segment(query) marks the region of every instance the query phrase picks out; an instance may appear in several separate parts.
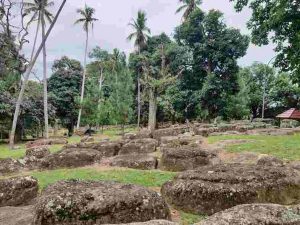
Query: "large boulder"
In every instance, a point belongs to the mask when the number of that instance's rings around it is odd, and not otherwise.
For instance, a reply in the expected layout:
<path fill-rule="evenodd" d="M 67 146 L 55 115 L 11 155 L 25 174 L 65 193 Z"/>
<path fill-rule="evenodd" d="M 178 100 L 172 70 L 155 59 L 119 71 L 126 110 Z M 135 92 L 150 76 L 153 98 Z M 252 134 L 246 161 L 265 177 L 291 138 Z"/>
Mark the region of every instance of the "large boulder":
<path fill-rule="evenodd" d="M 196 170 L 183 172 L 175 177 L 173 181 L 166 182 L 162 188 L 162 193 L 169 203 L 175 206 L 179 209 L 190 212 L 206 214 L 212 214 L 240 204 L 259 203 L 271 203 L 287 205 L 300 203 L 300 177 L 299 172 L 289 167 L 264 166 L 254 165 L 226 164 L 227 165 L 219 165 L 203 167 Z"/>
<path fill-rule="evenodd" d="M 220 130 L 216 127 L 207 127 L 209 128 L 201 127 L 194 127 L 193 131 L 196 135 L 200 135 L 206 137 L 210 135 L 212 133 L 217 132 Z"/>
<path fill-rule="evenodd" d="M 25 205 L 29 203 L 35 198 L 37 197 L 38 191 L 38 183 L 36 179 L 32 177 L 28 176 L 24 177 L 18 177 L 14 178 L 2 179 L 0 181 L 0 207 L 9 206 L 14 206 Z"/>
<path fill-rule="evenodd" d="M 8 158 L 6 159 L 0 160 L 0 175 L 4 175 L 14 173 L 19 172 L 23 167 L 22 163 L 18 160 L 12 159 L 13 158 Z"/>
<path fill-rule="evenodd" d="M 164 220 L 151 220 L 153 221 L 143 222 L 134 223 L 124 224 L 117 224 L 120 225 L 177 225 L 179 224 L 170 221 Z M 106 225 L 108 225 L 107 223 Z M 115 223 L 114 225 L 116 225 Z"/>
<path fill-rule="evenodd" d="M 156 157 L 142 154 L 134 154 L 130 155 L 120 155 L 110 159 L 110 166 L 123 167 L 131 168 L 135 169 L 148 170 L 156 169 L 157 167 L 157 162 L 158 162 Z"/>
<path fill-rule="evenodd" d="M 31 225 L 33 220 L 33 218 L 34 206 L 24 206 L 22 207 L 4 207 L 0 208 L 0 224 L 5 225 Z"/>
<path fill-rule="evenodd" d="M 153 131 L 153 138 L 154 138 L 160 141 L 161 137 L 170 136 L 177 136 L 184 133 L 188 131 L 190 129 L 186 126 L 175 126 L 177 127 L 172 127 L 168 128 L 160 129 Z"/>
<path fill-rule="evenodd" d="M 45 169 L 64 168 L 73 168 L 86 166 L 91 165 L 101 160 L 102 156 L 99 152 L 99 151 L 91 149 L 83 149 L 72 148 L 68 149 L 65 149 L 61 151 L 47 156 L 42 160 L 41 164 L 41 168 Z"/>
<path fill-rule="evenodd" d="M 44 158 L 45 157 L 49 155 L 50 155 L 50 151 L 48 147 L 46 146 L 40 146 L 42 147 L 31 148 L 27 149 L 26 152 L 26 157 L 34 157 L 38 159 Z"/>
<path fill-rule="evenodd" d="M 215 214 L 202 221 L 196 225 L 249 225 L 296 225 L 300 224 L 300 205 L 291 207 L 273 204 L 248 204 L 244 205 L 240 205 L 221 212 Z"/>
<path fill-rule="evenodd" d="M 173 136 L 169 136 L 161 137 L 160 142 L 160 147 L 179 147 L 183 145 L 198 146 L 200 146 L 203 142 L 203 137 L 198 135 L 192 135 L 182 134 L 184 135 Z"/>
<path fill-rule="evenodd" d="M 103 141 L 99 143 L 85 143 L 73 144 L 64 146 L 63 150 L 64 149 L 78 149 L 93 150 L 98 151 L 99 156 L 104 157 L 111 157 L 117 155 L 122 145 L 122 142 L 116 141 Z"/>
<path fill-rule="evenodd" d="M 260 157 L 257 162 L 258 165 L 267 166 L 283 166 L 284 164 L 285 163 L 281 160 L 273 156 L 264 155 Z"/>
<path fill-rule="evenodd" d="M 177 148 L 163 148 L 162 150 L 163 154 L 162 156 L 160 165 L 162 169 L 170 171 L 183 171 L 188 170 L 195 169 L 199 167 L 216 164 L 220 161 L 218 160 L 217 154 L 212 151 L 206 150 L 199 147 L 181 146 L 183 147 Z"/>
<path fill-rule="evenodd" d="M 154 139 L 148 138 L 144 138 L 146 139 L 135 139 L 128 142 L 124 144 L 120 150 L 119 154 L 121 155 L 128 154 L 142 154 L 155 152 L 157 147 L 158 147 L 158 141 Z"/>
<path fill-rule="evenodd" d="M 30 170 L 34 169 L 38 169 L 42 167 L 43 159 L 51 154 L 51 153 L 48 147 L 46 146 L 42 146 L 38 147 L 30 148 L 26 150 L 26 154 L 24 158 L 19 160 L 24 166 L 25 168 Z"/>
<path fill-rule="evenodd" d="M 137 133 L 128 133 L 124 134 L 123 139 L 127 140 L 129 139 L 133 140 L 131 139 L 137 139 L 152 138 L 152 134 L 150 130 L 146 129 L 142 129 Z"/>
<path fill-rule="evenodd" d="M 142 222 L 158 219 L 170 219 L 170 213 L 169 208 L 161 196 L 157 193 L 148 189 L 134 185 L 111 182 L 86 182 L 73 180 L 71 181 L 61 181 L 48 187 L 42 194 L 36 206 L 34 225 L 75 225 L 104 224 Z"/>

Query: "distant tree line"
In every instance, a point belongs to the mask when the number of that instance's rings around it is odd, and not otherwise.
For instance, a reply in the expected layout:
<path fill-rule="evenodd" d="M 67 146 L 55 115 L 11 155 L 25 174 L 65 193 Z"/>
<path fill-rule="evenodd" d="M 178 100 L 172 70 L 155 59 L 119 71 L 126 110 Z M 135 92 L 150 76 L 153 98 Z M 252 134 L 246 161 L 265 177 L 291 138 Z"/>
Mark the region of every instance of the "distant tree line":
<path fill-rule="evenodd" d="M 300 63 L 297 59 L 299 51 L 299 14 L 295 6 L 289 1 L 277 0 L 289 17 L 276 13 L 277 8 L 267 7 L 255 7 L 261 4 L 269 4 L 269 0 L 237 1 L 235 8 L 239 11 L 248 6 L 254 10 L 253 15 L 248 25 L 252 32 L 252 36 L 243 35 L 239 30 L 227 26 L 222 13 L 218 10 L 202 11 L 200 1 L 181 0 L 182 5 L 177 12 L 184 12 L 181 24 L 175 28 L 174 36 L 170 37 L 164 33 L 152 36 L 147 24 L 147 14 L 141 10 L 129 24 L 133 31 L 127 38 L 134 41 L 135 49 L 128 57 L 119 48 L 110 51 L 97 47 L 84 53 L 90 60 L 83 65 L 78 61 L 65 56 L 55 61 L 50 78 L 46 79 L 45 72 L 43 82 L 30 81 L 25 91 L 16 130 L 18 139 L 29 134 L 35 137 L 45 132 L 45 112 L 43 107 L 47 90 L 47 113 L 49 124 L 53 126 L 57 120 L 73 135 L 75 125 L 88 126 L 100 128 L 105 125 L 118 125 L 123 127 L 127 124 L 139 124 L 139 126 L 147 126 L 152 130 L 161 122 L 185 123 L 192 120 L 209 121 L 219 118 L 224 120 L 239 119 L 248 119 L 260 117 L 274 117 L 277 113 L 292 107 L 299 107 L 300 90 L 299 85 L 299 67 Z M 18 95 L 23 82 L 22 76 L 26 70 L 29 62 L 22 53 L 22 47 L 26 42 L 26 31 L 21 37 L 4 15 L 8 13 L 5 4 L 0 5 L 0 133 L 7 137 L 11 124 Z M 274 35 L 271 40 L 277 44 L 275 64 L 264 64 L 257 62 L 248 67 L 242 68 L 238 65 L 238 60 L 246 54 L 250 41 L 259 45 L 268 44 L 270 34 Z M 83 23 L 86 34 L 86 50 L 88 45 L 88 36 L 91 24 L 97 20 L 93 15 L 95 10 L 87 6 L 79 11 L 81 17 L 76 23 Z M 27 8 L 32 14 L 32 21 L 39 20 L 40 10 L 44 12 L 50 23 L 52 18 L 44 8 L 28 4 Z M 265 19 L 257 16 L 263 13 L 267 15 Z M 46 6 L 51 6 L 53 2 L 47 2 Z M 289 24 L 285 29 L 282 24 Z"/>

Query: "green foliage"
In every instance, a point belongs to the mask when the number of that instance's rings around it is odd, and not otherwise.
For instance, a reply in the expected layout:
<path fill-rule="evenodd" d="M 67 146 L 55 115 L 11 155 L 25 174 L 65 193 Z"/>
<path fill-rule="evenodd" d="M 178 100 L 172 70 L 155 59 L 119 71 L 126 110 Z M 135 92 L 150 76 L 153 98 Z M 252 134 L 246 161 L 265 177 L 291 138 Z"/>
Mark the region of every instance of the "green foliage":
<path fill-rule="evenodd" d="M 79 61 L 71 59 L 67 57 L 63 57 L 59 60 L 56 60 L 53 65 L 52 69 L 53 73 L 48 82 L 49 100 L 56 108 L 56 115 L 60 120 L 63 126 L 69 129 L 69 135 L 73 135 L 73 128 L 77 118 L 78 114 L 78 107 L 79 107 L 77 99 L 78 99 L 80 93 L 80 89 L 82 78 L 82 68 Z"/>
<path fill-rule="evenodd" d="M 188 111 L 194 110 L 195 114 L 202 117 L 213 118 L 219 116 L 228 117 L 228 112 L 234 110 L 221 110 L 225 108 L 233 108 L 227 104 L 233 105 L 236 100 L 233 96 L 241 92 L 239 84 L 237 59 L 245 55 L 249 42 L 249 38 L 241 34 L 239 30 L 227 27 L 223 20 L 223 14 L 217 10 L 212 10 L 207 13 L 202 12 L 199 8 L 190 13 L 189 19 L 185 21 L 182 25 L 176 28 L 175 38 L 179 44 L 189 47 L 192 53 L 192 63 L 190 69 L 182 80 L 181 85 L 182 91 L 190 96 L 188 102 Z M 194 114 L 189 112 L 190 116 Z M 199 111 L 195 111 L 198 107 Z"/>
<path fill-rule="evenodd" d="M 253 118 L 257 117 L 261 114 L 263 95 L 264 90 L 265 94 L 266 101 L 265 108 L 268 109 L 273 102 L 270 96 L 271 92 L 274 87 L 275 73 L 274 69 L 273 69 L 267 65 L 260 63 L 255 63 L 249 67 L 244 68 L 240 70 L 239 76 L 243 79 L 244 83 L 247 84 L 249 102 L 248 100 L 248 107 L 250 108 Z"/>
<path fill-rule="evenodd" d="M 133 92 L 133 81 L 130 73 L 127 67 L 125 54 L 117 49 L 113 49 L 113 53 L 109 53 L 106 51 L 96 47 L 89 56 L 96 61 L 88 65 L 88 76 L 86 92 L 86 96 L 83 103 L 83 123 L 90 125 L 98 125 L 119 124 L 123 125 L 131 121 L 132 116 Z"/>
<path fill-rule="evenodd" d="M 193 11 L 197 10 L 198 8 L 199 10 L 199 6 L 202 2 L 202 0 L 181 0 L 179 1 L 183 3 L 183 5 L 178 8 L 176 12 L 177 13 L 181 12 L 181 11 L 185 10 L 183 16 L 183 20 L 187 20 Z"/>
<path fill-rule="evenodd" d="M 93 17 L 95 13 L 95 9 L 90 7 L 86 5 L 85 6 L 83 9 L 78 9 L 77 12 L 81 17 L 75 21 L 75 24 L 78 24 L 83 23 L 83 27 L 84 31 L 88 34 L 89 30 L 89 28 L 91 25 L 93 29 L 93 24 L 96 20 L 97 21 L 99 20 Z"/>
<path fill-rule="evenodd" d="M 146 42 L 151 32 L 149 28 L 147 26 L 147 19 L 145 11 L 139 10 L 138 13 L 136 20 L 134 19 L 131 20 L 133 21 L 129 23 L 129 27 L 130 25 L 134 30 L 134 32 L 129 35 L 127 39 L 130 40 L 135 39 L 134 43 L 135 47 L 139 50 L 137 51 L 140 52 L 146 47 Z"/>
<path fill-rule="evenodd" d="M 287 73 L 281 73 L 276 76 L 272 90 L 270 92 L 270 97 L 272 101 L 274 105 L 275 103 L 276 107 L 282 107 L 287 109 L 292 108 L 299 108 L 300 100 L 300 88 L 298 84 L 294 84 L 291 79 L 290 75 Z"/>
<path fill-rule="evenodd" d="M 299 1 L 285 0 L 235 0 L 236 11 L 241 11 L 245 6 L 249 6 L 252 11 L 252 16 L 248 23 L 248 28 L 252 30 L 252 42 L 259 45 L 264 45 L 269 44 L 270 41 L 276 45 L 276 51 L 278 54 L 276 58 L 276 65 L 280 67 L 285 71 L 289 71 L 293 74 L 294 80 L 298 82 L 300 77 L 300 64 L 299 60 L 300 56 L 300 30 L 299 28 L 300 20 Z"/>

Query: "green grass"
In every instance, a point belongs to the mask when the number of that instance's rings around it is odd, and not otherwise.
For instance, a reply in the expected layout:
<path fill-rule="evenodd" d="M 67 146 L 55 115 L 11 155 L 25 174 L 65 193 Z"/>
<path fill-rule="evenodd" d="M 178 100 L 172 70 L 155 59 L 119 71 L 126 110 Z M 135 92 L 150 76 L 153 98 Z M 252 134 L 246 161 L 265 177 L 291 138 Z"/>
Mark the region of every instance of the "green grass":
<path fill-rule="evenodd" d="M 26 148 L 24 144 L 20 144 L 16 145 L 19 146 L 19 149 L 14 150 L 10 150 L 8 145 L 6 144 L 0 144 L 0 159 L 4 159 L 9 158 L 18 159 L 24 157 L 26 152 Z M 53 153 L 58 151 L 61 150 L 61 149 L 63 145 L 53 145 L 49 147 L 50 152 L 52 152 Z"/>
<path fill-rule="evenodd" d="M 8 146 L 8 144 L 0 144 L 0 159 L 11 158 L 17 159 L 21 158 L 25 156 L 26 148 L 24 143 L 23 143 L 15 145 L 19 147 L 19 149 L 14 150 L 10 150 Z M 121 130 L 117 128 L 111 128 L 113 129 L 104 130 L 104 131 L 103 135 L 106 136 L 112 140 L 120 139 L 121 135 L 120 137 Z M 79 143 L 82 137 L 75 135 L 69 138 L 68 139 L 68 143 L 71 144 Z M 49 147 L 51 152 L 53 153 L 58 151 L 61 150 L 61 149 L 63 145 L 53 145 Z M 134 128 L 127 128 L 126 127 L 125 132 L 134 132 L 137 130 Z M 96 141 L 99 139 L 100 140 L 102 139 L 101 135 L 98 134 L 94 136 Z"/>
<path fill-rule="evenodd" d="M 176 173 L 161 171 L 147 171 L 127 169 L 114 169 L 101 171 L 93 168 L 78 168 L 74 169 L 62 169 L 46 171 L 33 171 L 28 174 L 38 179 L 40 188 L 42 190 L 50 184 L 54 183 L 60 180 L 73 179 L 88 180 L 101 181 L 99 180 L 117 181 L 122 183 L 126 183 L 135 184 L 147 187 L 159 187 L 167 181 L 172 179 L 176 174 Z"/>
<path fill-rule="evenodd" d="M 10 150 L 8 144 L 0 144 L 0 159 L 11 158 L 17 159 L 23 157 L 25 154 L 25 145 L 23 144 L 19 145 L 17 145 L 21 148 L 17 150 Z"/>
<path fill-rule="evenodd" d="M 181 223 L 179 224 L 186 225 L 191 225 L 201 221 L 202 220 L 206 218 L 206 216 L 192 214 L 183 212 L 184 211 L 180 211 L 180 213 Z"/>
<path fill-rule="evenodd" d="M 275 156 L 284 160 L 300 160 L 300 134 L 296 134 L 294 135 L 277 136 L 261 135 L 232 135 L 216 136 L 212 136 L 208 138 L 208 142 L 211 144 L 224 140 L 251 140 L 247 143 L 237 144 L 233 144 L 226 147 L 226 150 L 233 152 L 253 152 L 262 154 L 266 154 Z"/>
<path fill-rule="evenodd" d="M 110 129 L 104 130 L 103 135 L 109 136 L 108 137 L 112 140 L 114 140 L 119 138 L 122 136 L 120 136 L 122 132 L 120 129 L 121 128 L 112 128 Z M 133 133 L 137 132 L 136 128 L 130 127 L 126 127 L 124 130 L 125 133 Z"/>

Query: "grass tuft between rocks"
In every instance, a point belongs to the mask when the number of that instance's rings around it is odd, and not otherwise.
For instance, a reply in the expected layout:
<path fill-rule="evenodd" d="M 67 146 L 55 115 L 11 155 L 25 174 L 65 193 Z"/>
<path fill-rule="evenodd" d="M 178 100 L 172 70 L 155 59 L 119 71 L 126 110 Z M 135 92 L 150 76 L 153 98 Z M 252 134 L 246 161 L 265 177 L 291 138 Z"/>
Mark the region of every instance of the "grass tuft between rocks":
<path fill-rule="evenodd" d="M 167 180 L 172 180 L 176 173 L 161 171 L 157 170 L 153 171 L 148 171 L 128 169 L 115 169 L 103 170 L 95 168 L 76 168 L 72 169 L 63 169 L 44 171 L 33 171 L 28 174 L 38 179 L 40 190 L 42 190 L 49 185 L 61 180 L 74 179 L 85 180 L 102 181 L 115 181 L 123 183 L 134 184 L 143 186 L 148 187 L 161 187 Z"/>

